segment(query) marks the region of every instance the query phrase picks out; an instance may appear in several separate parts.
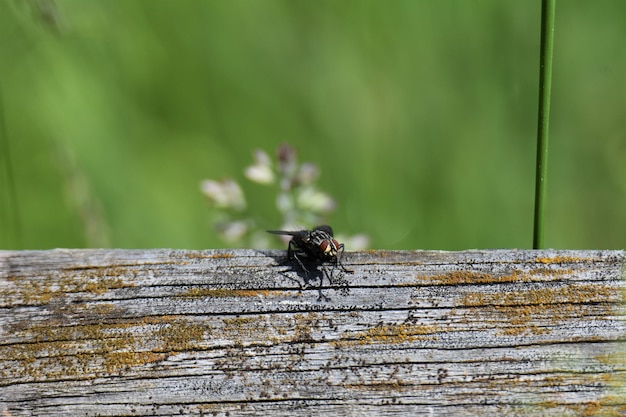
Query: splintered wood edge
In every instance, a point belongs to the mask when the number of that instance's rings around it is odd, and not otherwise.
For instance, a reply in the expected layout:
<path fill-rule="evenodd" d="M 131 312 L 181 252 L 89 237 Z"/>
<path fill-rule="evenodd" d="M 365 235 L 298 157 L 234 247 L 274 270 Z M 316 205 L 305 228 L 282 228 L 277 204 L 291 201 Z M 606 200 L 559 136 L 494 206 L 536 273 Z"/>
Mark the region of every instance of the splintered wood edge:
<path fill-rule="evenodd" d="M 287 415 L 293 409 L 384 415 L 391 410 L 416 410 L 417 405 L 433 407 L 436 413 L 505 415 L 540 410 L 543 415 L 622 414 L 626 411 L 626 369 L 623 345 L 626 333 L 623 317 L 624 251 L 375 251 L 347 253 L 343 261 L 353 274 L 334 271 L 332 283 L 320 271 L 307 274 L 285 259 L 285 251 L 223 250 L 193 251 L 171 250 L 55 250 L 51 251 L 0 251 L 0 411 L 6 415 L 117 415 L 131 412 L 135 415 L 177 415 L 182 409 L 186 414 L 237 413 L 262 411 L 270 415 Z M 57 400 L 72 394 L 73 403 L 56 408 Z M 28 403 L 29 414 L 22 413 Z"/>

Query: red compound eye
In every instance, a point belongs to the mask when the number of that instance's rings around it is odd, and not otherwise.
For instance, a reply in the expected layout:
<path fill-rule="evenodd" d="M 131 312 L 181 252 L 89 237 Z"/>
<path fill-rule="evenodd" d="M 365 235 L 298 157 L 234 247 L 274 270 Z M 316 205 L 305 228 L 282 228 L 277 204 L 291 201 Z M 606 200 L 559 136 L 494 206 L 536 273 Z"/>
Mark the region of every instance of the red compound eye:
<path fill-rule="evenodd" d="M 330 244 L 328 240 L 323 240 L 320 244 L 320 249 L 325 253 L 329 252 L 331 250 L 330 248 Z"/>
<path fill-rule="evenodd" d="M 339 247 L 339 243 L 334 239 L 332 240 L 333 244 L 333 245 L 336 251 Z"/>

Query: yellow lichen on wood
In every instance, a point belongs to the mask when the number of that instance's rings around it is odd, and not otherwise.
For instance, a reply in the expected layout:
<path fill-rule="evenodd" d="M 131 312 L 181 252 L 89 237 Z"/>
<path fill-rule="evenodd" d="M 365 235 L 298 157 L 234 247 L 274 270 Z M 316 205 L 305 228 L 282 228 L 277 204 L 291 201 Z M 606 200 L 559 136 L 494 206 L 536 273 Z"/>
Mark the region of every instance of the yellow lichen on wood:
<path fill-rule="evenodd" d="M 556 263 L 558 264 L 569 263 L 573 263 L 588 262 L 592 259 L 566 256 L 555 256 L 553 257 L 539 257 L 535 258 L 535 263 L 552 264 Z"/>
<path fill-rule="evenodd" d="M 619 289 L 615 289 L 599 284 L 580 284 L 574 285 L 561 286 L 554 288 L 528 289 L 523 291 L 501 292 L 487 293 L 489 292 L 470 293 L 465 296 L 462 301 L 465 306 L 508 306 L 531 305 L 545 305 L 561 303 L 579 304 L 584 303 L 605 303 L 618 302 L 622 299 Z"/>
<path fill-rule="evenodd" d="M 173 353 L 198 349 L 200 346 L 200 342 L 204 341 L 206 335 L 212 334 L 212 329 L 208 326 L 190 322 L 186 320 L 182 320 L 170 321 L 152 333 L 159 342 L 159 346 L 153 350 Z"/>
<path fill-rule="evenodd" d="M 166 316 L 161 320 L 154 316 L 145 321 L 126 320 L 113 323 L 68 325 L 57 319 L 50 319 L 41 324 L 20 327 L 15 332 L 15 336 L 29 340 L 29 343 L 16 343 L 0 347 L 0 356 L 6 361 L 14 361 L 16 365 L 8 369 L 0 370 L 0 377 L 27 377 L 35 380 L 64 378 L 73 378 L 88 379 L 107 374 L 115 373 L 121 370 L 165 359 L 169 354 L 195 349 L 211 330 L 205 326 L 180 319 L 174 320 Z"/>
<path fill-rule="evenodd" d="M 107 279 L 102 279 L 95 281 L 91 282 L 87 282 L 84 286 L 84 291 L 97 294 L 102 294 L 112 289 L 129 288 L 134 287 L 134 284 L 126 282 L 120 278 L 109 278 Z"/>
<path fill-rule="evenodd" d="M 455 271 L 444 274 L 424 277 L 419 277 L 437 284 L 452 285 L 456 285 L 470 283 L 478 283 L 493 282 L 497 279 L 493 275 L 485 273 L 480 273 L 469 271 Z"/>
<path fill-rule="evenodd" d="M 621 292 L 617 288 L 613 289 L 609 287 L 597 284 L 581 284 L 562 286 L 554 288 L 529 289 L 522 291 L 496 292 L 475 292 L 467 294 L 462 298 L 461 302 L 464 306 L 473 307 L 485 307 L 477 311 L 489 320 L 502 323 L 508 323 L 510 327 L 500 326 L 498 334 L 512 336 L 528 333 L 535 334 L 544 334 L 552 331 L 547 327 L 537 326 L 537 321 L 545 324 L 546 320 L 554 324 L 570 319 L 580 319 L 588 315 L 594 304 L 603 303 L 615 303 L 622 300 Z"/>
<path fill-rule="evenodd" d="M 184 256 L 191 259 L 226 259 L 233 258 L 234 255 L 231 253 L 207 253 L 200 251 L 186 251 Z"/>
<path fill-rule="evenodd" d="M 18 276 L 9 276 L 6 280 L 14 284 L 10 287 L 3 290 L 3 300 L 12 300 L 12 304 L 17 303 L 31 305 L 46 305 L 53 299 L 62 298 L 70 294 L 85 292 L 95 294 L 102 294 L 110 290 L 135 287 L 134 283 L 126 281 L 120 276 L 107 274 L 119 274 L 123 275 L 122 271 L 127 272 L 122 268 L 106 268 L 107 273 L 103 270 L 96 273 L 81 275 L 74 271 L 70 272 L 65 271 L 59 274 L 52 274 L 24 279 Z"/>
<path fill-rule="evenodd" d="M 404 323 L 400 324 L 385 324 L 371 328 L 365 331 L 353 332 L 344 332 L 340 340 L 334 343 L 340 346 L 355 344 L 397 344 L 419 340 L 432 339 L 437 339 L 435 335 L 439 330 L 437 326 L 431 325 L 425 325 L 407 324 Z"/>
<path fill-rule="evenodd" d="M 510 273 L 500 275 L 481 272 L 477 272 L 465 270 L 448 272 L 448 273 L 430 276 L 417 276 L 420 282 L 426 281 L 432 283 L 443 285 L 479 284 L 492 283 L 525 282 L 545 281 L 547 276 L 557 278 L 572 272 L 572 269 L 563 269 L 551 270 L 544 268 L 538 268 L 527 271 L 513 269 Z"/>

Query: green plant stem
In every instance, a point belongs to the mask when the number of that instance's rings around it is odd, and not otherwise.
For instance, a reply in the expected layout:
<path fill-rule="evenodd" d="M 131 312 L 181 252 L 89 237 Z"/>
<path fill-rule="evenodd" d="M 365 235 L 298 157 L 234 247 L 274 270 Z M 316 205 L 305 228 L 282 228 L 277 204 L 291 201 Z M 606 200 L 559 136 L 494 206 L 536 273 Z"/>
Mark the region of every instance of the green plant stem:
<path fill-rule="evenodd" d="M 543 249 L 544 243 L 545 206 L 547 179 L 548 141 L 551 86 L 554 25 L 555 6 L 556 0 L 542 0 L 541 34 L 540 61 L 539 99 L 538 114 L 537 150 L 536 169 L 534 223 L 533 249 Z"/>

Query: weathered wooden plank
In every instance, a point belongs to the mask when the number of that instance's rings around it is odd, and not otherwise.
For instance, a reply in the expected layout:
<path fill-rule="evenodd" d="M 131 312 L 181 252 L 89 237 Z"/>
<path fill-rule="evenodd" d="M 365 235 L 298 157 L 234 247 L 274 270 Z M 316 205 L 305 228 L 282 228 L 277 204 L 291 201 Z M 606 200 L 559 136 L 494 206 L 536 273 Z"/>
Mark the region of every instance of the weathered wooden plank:
<path fill-rule="evenodd" d="M 295 265 L 286 263 L 283 251 L 79 250 L 0 252 L 0 414 L 4 416 L 231 415 L 348 415 L 371 416 L 412 415 L 626 415 L 626 378 L 624 281 L 625 255 L 623 251 L 477 251 L 455 252 L 415 251 L 349 253 L 344 260 L 354 274 L 336 273 L 333 282 L 318 283 L 322 271 L 307 278 Z"/>

